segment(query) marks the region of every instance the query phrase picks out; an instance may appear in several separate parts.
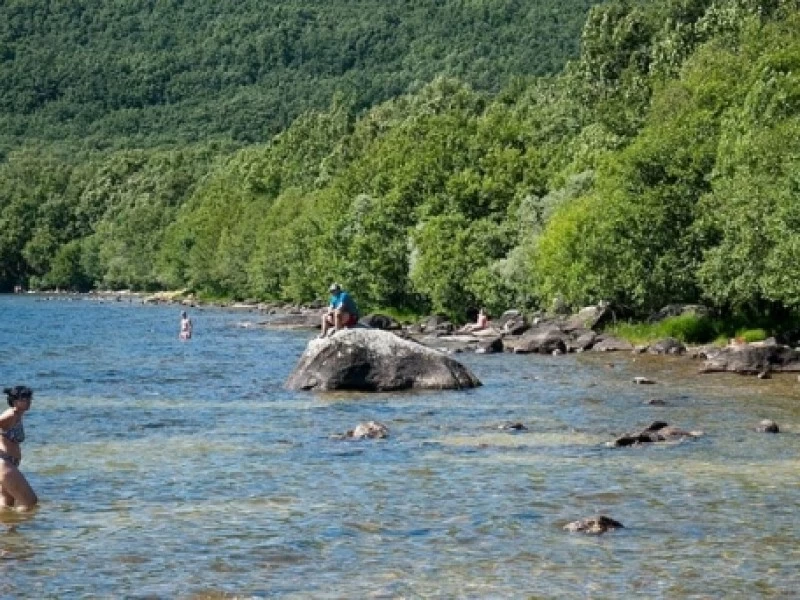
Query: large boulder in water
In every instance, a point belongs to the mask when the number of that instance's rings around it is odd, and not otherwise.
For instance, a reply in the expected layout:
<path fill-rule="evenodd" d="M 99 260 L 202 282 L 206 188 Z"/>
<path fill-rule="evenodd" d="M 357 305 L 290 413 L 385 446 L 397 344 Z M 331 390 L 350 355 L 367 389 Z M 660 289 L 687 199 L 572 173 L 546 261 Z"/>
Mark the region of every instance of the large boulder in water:
<path fill-rule="evenodd" d="M 550 326 L 544 326 L 539 328 L 529 330 L 516 340 L 509 341 L 507 345 L 514 353 L 537 353 L 550 354 L 554 351 L 566 352 L 569 336 L 556 327 Z"/>
<path fill-rule="evenodd" d="M 340 390 L 389 391 L 407 389 L 456 389 L 477 387 L 482 384 L 471 371 L 457 361 L 442 353 L 412 341 L 403 339 L 389 332 L 371 329 L 346 329 L 326 338 L 312 340 L 284 385 L 290 390 Z"/>
<path fill-rule="evenodd" d="M 758 343 L 750 344 L 734 344 L 723 348 L 708 357 L 701 369 L 703 373 L 726 371 L 747 374 L 754 374 L 769 371 L 800 372 L 800 352 L 792 348 L 783 345 Z"/>

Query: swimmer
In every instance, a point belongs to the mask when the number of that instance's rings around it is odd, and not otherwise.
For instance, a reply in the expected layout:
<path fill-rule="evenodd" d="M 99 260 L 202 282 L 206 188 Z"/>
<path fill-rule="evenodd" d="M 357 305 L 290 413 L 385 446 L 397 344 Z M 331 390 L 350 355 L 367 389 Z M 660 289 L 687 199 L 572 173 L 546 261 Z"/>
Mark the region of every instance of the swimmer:
<path fill-rule="evenodd" d="M 31 407 L 33 391 L 24 385 L 4 389 L 10 409 L 5 410 L 0 416 L 0 507 L 9 507 L 21 511 L 28 511 L 37 504 L 38 498 L 19 468 L 21 461 L 21 443 L 26 439 L 23 424 L 23 416 Z"/>
<path fill-rule="evenodd" d="M 181 311 L 180 331 L 179 338 L 182 340 L 186 340 L 191 339 L 193 327 L 191 319 L 188 316 L 186 311 Z"/>

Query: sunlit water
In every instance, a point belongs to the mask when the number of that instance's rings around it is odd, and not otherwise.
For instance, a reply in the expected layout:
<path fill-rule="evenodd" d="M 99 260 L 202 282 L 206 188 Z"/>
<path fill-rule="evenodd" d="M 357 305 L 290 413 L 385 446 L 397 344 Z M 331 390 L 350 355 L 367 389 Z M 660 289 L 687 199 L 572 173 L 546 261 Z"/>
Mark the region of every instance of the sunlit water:
<path fill-rule="evenodd" d="M 729 375 L 698 375 L 696 361 L 590 353 L 575 356 L 457 355 L 485 384 L 477 390 L 454 392 L 319 395 L 284 391 L 281 387 L 312 334 L 247 327 L 266 318 L 254 312 L 192 309 L 196 336 L 189 342 L 178 341 L 179 308 L 82 298 L 0 297 L 0 384 L 29 384 L 37 392 L 26 426 L 23 470 L 42 500 L 34 515 L 0 514 L 0 597 L 251 598 L 596 598 L 644 596 L 656 598 L 800 597 L 800 385 L 792 375 L 766 381 Z M 664 446 L 612 449 L 604 442 L 657 419 L 706 433 L 700 439 Z M 594 538 L 565 532 L 564 523 L 600 512 L 624 522 L 625 529 Z M 372 418 L 388 425 L 392 436 L 382 441 L 344 442 L 330 438 Z M 753 429 L 762 418 L 773 418 L 782 428 L 780 435 L 758 434 Z M 506 420 L 525 422 L 529 431 L 512 434 L 497 429 Z M 638 374 L 656 379 L 656 386 L 637 386 L 630 382 Z M 666 407 L 644 404 L 652 397 L 666 400 Z"/>

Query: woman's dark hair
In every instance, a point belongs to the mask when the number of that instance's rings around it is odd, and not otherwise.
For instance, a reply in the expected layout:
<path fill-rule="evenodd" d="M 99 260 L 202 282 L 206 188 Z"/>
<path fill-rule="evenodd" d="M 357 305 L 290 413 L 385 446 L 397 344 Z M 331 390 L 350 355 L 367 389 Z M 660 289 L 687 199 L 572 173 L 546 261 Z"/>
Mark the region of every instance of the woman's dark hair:
<path fill-rule="evenodd" d="M 7 401 L 9 405 L 13 407 L 16 400 L 21 399 L 28 399 L 32 398 L 33 392 L 31 388 L 26 386 L 19 385 L 11 388 L 4 388 L 3 392 L 7 395 Z"/>

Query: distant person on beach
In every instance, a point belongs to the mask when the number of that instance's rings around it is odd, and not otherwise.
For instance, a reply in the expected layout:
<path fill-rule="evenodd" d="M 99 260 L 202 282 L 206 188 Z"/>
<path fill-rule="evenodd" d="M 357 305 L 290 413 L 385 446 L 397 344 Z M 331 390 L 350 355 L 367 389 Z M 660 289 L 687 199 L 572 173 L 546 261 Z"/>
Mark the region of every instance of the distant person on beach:
<path fill-rule="evenodd" d="M 459 332 L 472 332 L 482 330 L 487 328 L 489 323 L 488 316 L 485 308 L 481 308 L 478 313 L 475 323 L 465 325 Z"/>
<path fill-rule="evenodd" d="M 19 469 L 21 461 L 21 443 L 26 439 L 23 424 L 23 415 L 30 409 L 31 405 L 33 392 L 28 386 L 16 386 L 4 389 L 9 407 L 0 416 L 0 507 L 8 507 L 23 511 L 28 510 L 37 504 L 38 498 L 24 476 Z"/>
<path fill-rule="evenodd" d="M 329 289 L 330 294 L 329 307 L 322 317 L 320 339 L 343 328 L 348 328 L 353 327 L 358 323 L 359 315 L 357 305 L 348 292 L 344 291 L 338 283 L 332 283 Z"/>
<path fill-rule="evenodd" d="M 186 340 L 191 339 L 192 335 L 193 327 L 191 319 L 188 316 L 186 311 L 181 311 L 180 331 L 179 338 L 182 340 Z"/>

